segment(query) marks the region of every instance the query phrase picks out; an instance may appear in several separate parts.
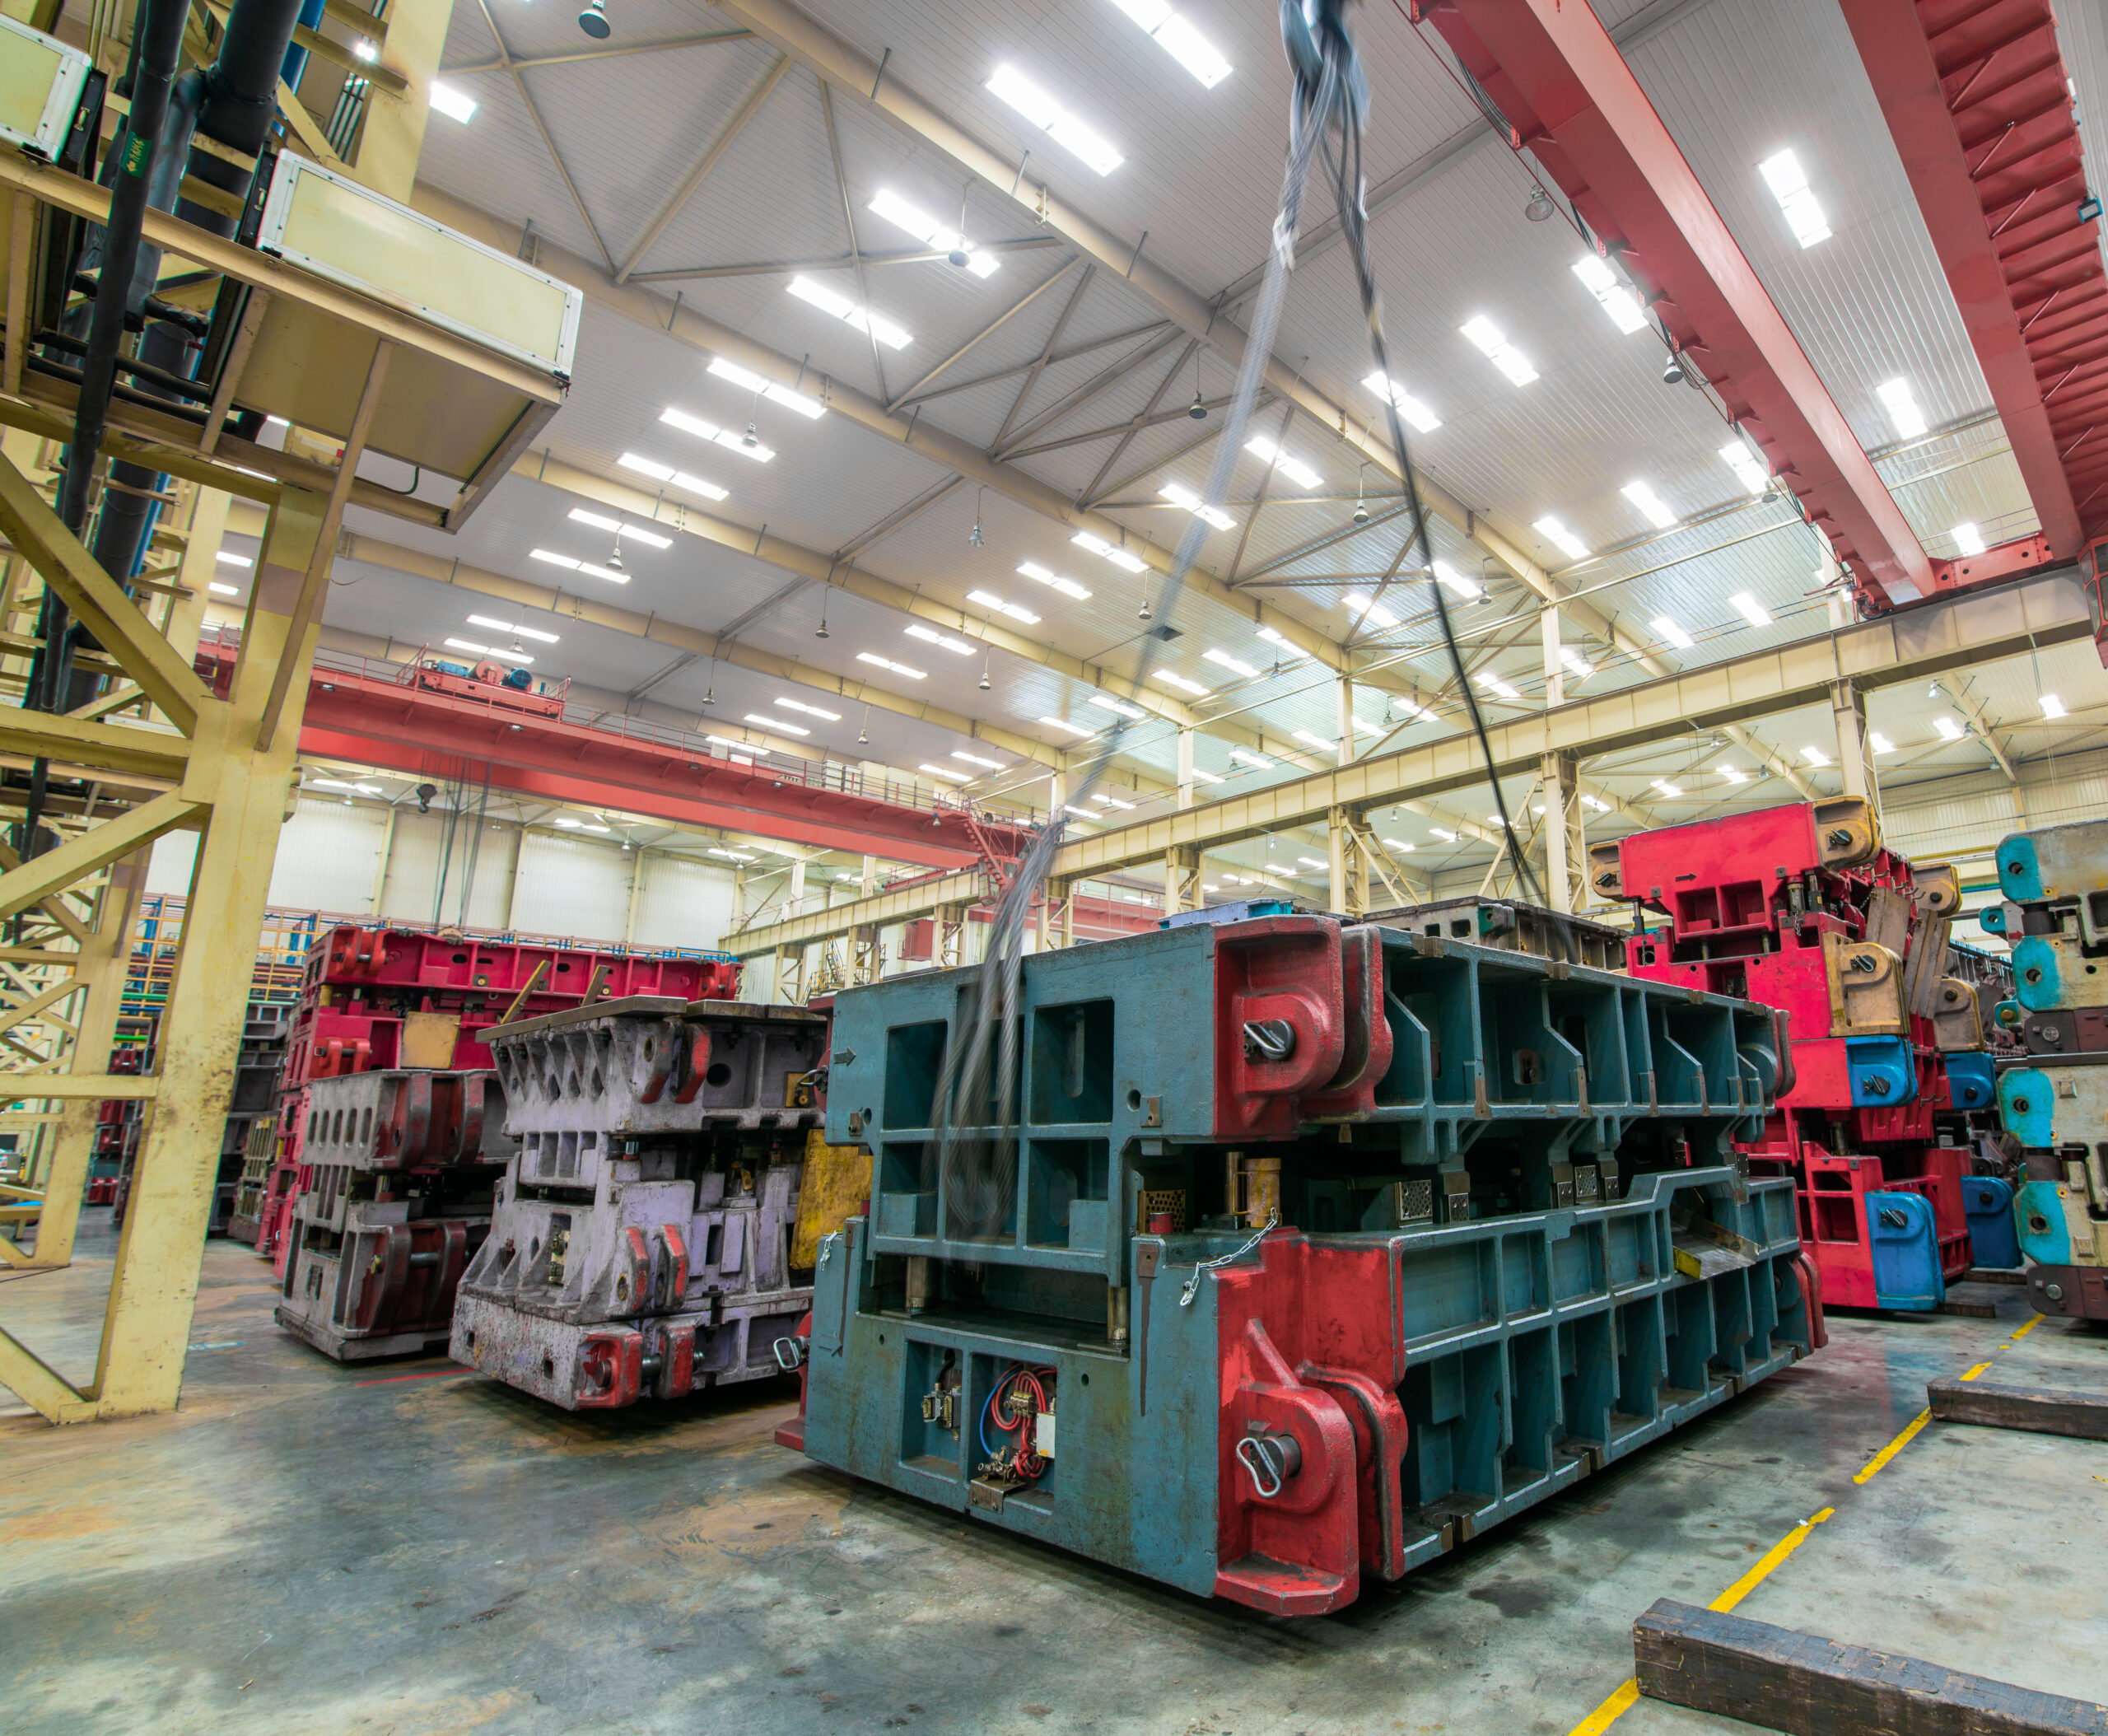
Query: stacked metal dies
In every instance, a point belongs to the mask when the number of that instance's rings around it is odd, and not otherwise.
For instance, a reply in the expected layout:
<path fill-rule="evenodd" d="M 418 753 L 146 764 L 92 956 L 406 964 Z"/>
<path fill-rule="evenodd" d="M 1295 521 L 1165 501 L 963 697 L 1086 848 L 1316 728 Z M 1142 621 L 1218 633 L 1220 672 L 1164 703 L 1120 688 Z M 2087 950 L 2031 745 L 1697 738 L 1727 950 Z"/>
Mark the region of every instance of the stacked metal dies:
<path fill-rule="evenodd" d="M 1998 1010 L 2002 1023 L 2018 1032 L 2023 1052 L 1999 1062 L 1997 1097 L 2005 1129 L 2023 1148 L 2026 1178 L 2015 1198 L 2013 1216 L 2032 1304 L 2040 1314 L 2108 1320 L 2108 822 L 2095 821 L 2009 835 L 1998 847 L 1996 860 L 2003 902 L 1982 912 L 1980 922 L 2012 945 L 2015 999 Z"/>
<path fill-rule="evenodd" d="M 511 1148 L 503 1132 L 505 1093 L 490 1070 L 445 1071 L 389 1069 L 315 1080 L 306 1090 L 301 1132 L 305 1187 L 293 1204 L 277 1319 L 279 1324 L 338 1360 L 352 1361 L 423 1350 L 446 1340 L 458 1285 L 489 1229 L 494 1192 Z"/>
<path fill-rule="evenodd" d="M 608 1408 L 778 1373 L 778 1342 L 790 1343 L 811 1299 L 809 1272 L 827 1211 L 835 1225 L 862 1199 L 869 1163 L 848 1152 L 839 1165 L 822 1141 L 828 1018 L 801 1008 L 636 996 L 494 1029 L 487 1034 L 504 1083 L 518 1150 L 500 1191 L 493 1232 L 463 1282 L 450 1347 L 455 1359 L 566 1409 Z"/>

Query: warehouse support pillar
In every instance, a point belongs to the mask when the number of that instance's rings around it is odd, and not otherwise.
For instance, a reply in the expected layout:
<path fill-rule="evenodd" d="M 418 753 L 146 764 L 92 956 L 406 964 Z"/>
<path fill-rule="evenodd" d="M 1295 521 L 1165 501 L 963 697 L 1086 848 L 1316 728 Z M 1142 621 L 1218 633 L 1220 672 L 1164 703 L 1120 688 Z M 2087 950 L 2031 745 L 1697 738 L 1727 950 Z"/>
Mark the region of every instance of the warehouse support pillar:
<path fill-rule="evenodd" d="M 1546 895 L 1554 910 L 1567 912 L 1575 912 L 1586 899 L 1585 875 L 1586 855 L 1578 779 L 1578 761 L 1573 754 L 1553 752 L 1542 756 L 1541 776 L 1546 811 L 1544 818 Z"/>
<path fill-rule="evenodd" d="M 1181 728 L 1178 732 L 1177 740 L 1177 809 L 1184 810 L 1193 807 L 1195 796 L 1194 754 L 1196 731 L 1191 728 Z"/>
<path fill-rule="evenodd" d="M 1878 790 L 1865 715 L 1863 695 L 1855 684 L 1848 679 L 1831 683 L 1831 702 L 1837 736 L 1838 761 L 1844 795 L 1868 800 L 1879 809 Z"/>
<path fill-rule="evenodd" d="M 1168 917 L 1201 908 L 1204 901 L 1200 887 L 1200 853 L 1194 847 L 1175 847 L 1168 852 L 1164 859 L 1164 914 Z"/>

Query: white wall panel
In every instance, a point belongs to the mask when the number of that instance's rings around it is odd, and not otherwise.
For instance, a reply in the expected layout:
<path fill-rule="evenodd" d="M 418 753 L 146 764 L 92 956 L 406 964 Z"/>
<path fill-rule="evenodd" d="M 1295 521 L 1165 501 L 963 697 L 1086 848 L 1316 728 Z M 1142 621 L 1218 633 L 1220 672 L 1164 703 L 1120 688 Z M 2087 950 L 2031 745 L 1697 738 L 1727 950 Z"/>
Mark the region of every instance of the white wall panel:
<path fill-rule="evenodd" d="M 456 828 L 442 885 L 441 873 L 445 843 L 445 816 L 436 813 L 423 815 L 399 810 L 380 913 L 391 920 L 428 925 L 435 920 L 435 894 L 443 893 L 437 917 L 442 922 L 497 929 L 506 928 L 520 834 L 514 828 L 485 825 L 480 834 L 473 833 L 465 824 Z M 464 914 L 461 893 L 467 847 L 472 838 L 478 842 L 473 884 Z"/>
<path fill-rule="evenodd" d="M 626 927 L 635 853 L 577 838 L 529 833 L 522 839 L 514 889 L 510 926 L 517 931 L 620 942 Z"/>
<path fill-rule="evenodd" d="M 644 855 L 633 937 L 638 945 L 701 949 L 719 949 L 731 919 L 735 879 L 731 870 L 680 856 L 651 852 Z"/>
<path fill-rule="evenodd" d="M 147 894 L 188 896 L 201 834 L 186 831 L 165 834 L 152 847 L 146 887 Z"/>
<path fill-rule="evenodd" d="M 357 916 L 371 914 L 388 817 L 385 810 L 306 798 L 300 800 L 280 833 L 268 897 L 272 906 Z"/>

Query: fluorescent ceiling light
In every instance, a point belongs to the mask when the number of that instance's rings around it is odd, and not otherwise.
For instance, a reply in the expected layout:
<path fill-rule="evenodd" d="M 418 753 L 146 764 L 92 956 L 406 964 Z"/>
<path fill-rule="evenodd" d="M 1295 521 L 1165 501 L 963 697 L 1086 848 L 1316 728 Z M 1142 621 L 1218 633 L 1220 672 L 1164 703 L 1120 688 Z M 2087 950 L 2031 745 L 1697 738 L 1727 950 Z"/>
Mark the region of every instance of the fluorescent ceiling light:
<path fill-rule="evenodd" d="M 1192 776 L 1196 781 L 1211 785 L 1219 784 L 1225 781 L 1222 777 L 1196 767 L 1192 770 Z"/>
<path fill-rule="evenodd" d="M 1159 496 L 1183 508 L 1215 528 L 1224 530 L 1235 527 L 1238 521 L 1217 508 L 1208 506 L 1199 495 L 1185 485 L 1173 481 L 1164 484 L 1159 490 Z"/>
<path fill-rule="evenodd" d="M 2040 698 L 2040 707 L 2045 717 L 2052 719 L 2062 718 L 2067 716 L 2067 708 L 2059 696 L 2054 693 L 2045 693 Z"/>
<path fill-rule="evenodd" d="M 1774 618 L 1748 590 L 1731 595 L 1728 600 L 1732 606 L 1754 627 L 1762 628 L 1774 624 Z"/>
<path fill-rule="evenodd" d="M 1671 618 L 1665 615 L 1655 618 L 1649 623 L 1650 630 L 1663 642 L 1678 650 L 1686 651 L 1695 648 L 1695 641 L 1691 635 Z"/>
<path fill-rule="evenodd" d="M 466 617 L 467 623 L 487 628 L 497 632 L 509 632 L 519 636 L 551 644 L 558 643 L 560 636 L 498 618 L 476 614 Z"/>
<path fill-rule="evenodd" d="M 1677 524 L 1677 516 L 1659 497 L 1649 483 L 1643 480 L 1635 480 L 1624 486 L 1621 492 L 1658 529 L 1669 529 Z"/>
<path fill-rule="evenodd" d="M 1256 636 L 1276 646 L 1278 651 L 1285 653 L 1292 658 L 1306 659 L 1312 655 L 1290 642 L 1277 630 L 1271 627 L 1262 626 L 1255 629 Z"/>
<path fill-rule="evenodd" d="M 1584 679 L 1593 675 L 1595 671 L 1594 665 L 1586 659 L 1574 646 L 1562 646 L 1560 651 L 1560 660 L 1565 668 L 1578 678 Z"/>
<path fill-rule="evenodd" d="M 1271 439 L 1256 434 L 1246 441 L 1245 449 L 1280 471 L 1299 486 L 1307 489 L 1315 489 L 1322 485 L 1322 477 L 1308 464 L 1280 448 Z"/>
<path fill-rule="evenodd" d="M 1580 257 L 1571 268 L 1616 324 L 1621 334 L 1629 334 L 1644 328 L 1649 321 L 1636 296 L 1604 259 L 1591 250 Z"/>
<path fill-rule="evenodd" d="M 716 424 L 674 407 L 668 407 L 662 410 L 660 421 L 753 460 L 767 463 L 776 455 L 774 450 L 757 441 L 752 445 L 748 444 L 744 436 L 721 428 Z"/>
<path fill-rule="evenodd" d="M 1206 87 L 1211 89 L 1233 70 L 1227 60 L 1182 15 L 1174 11 L 1166 0 L 1114 0 L 1114 3 L 1150 35 Z"/>
<path fill-rule="evenodd" d="M 617 460 L 620 465 L 665 483 L 714 501 L 723 501 L 730 492 L 715 483 L 632 452 L 625 452 Z"/>
<path fill-rule="evenodd" d="M 1387 399 L 1397 407 L 1401 418 L 1419 432 L 1429 432 L 1442 426 L 1439 419 L 1428 405 L 1409 393 L 1405 387 L 1378 370 L 1364 377 L 1364 386 L 1381 399 Z"/>
<path fill-rule="evenodd" d="M 879 341 L 897 350 L 907 348 L 912 341 L 912 335 L 903 328 L 800 273 L 794 277 L 787 287 L 787 292 L 860 331 L 867 331 Z"/>
<path fill-rule="evenodd" d="M 1272 769 L 1276 762 L 1263 755 L 1236 747 L 1229 749 L 1229 758 L 1234 762 L 1255 769 Z"/>
<path fill-rule="evenodd" d="M 1122 547 L 1117 546 L 1088 531 L 1080 531 L 1071 537 L 1072 543 L 1097 554 L 1129 572 L 1138 574 L 1148 571 L 1148 564 Z"/>
<path fill-rule="evenodd" d="M 1346 607 L 1379 628 L 1390 629 L 1402 625 L 1401 618 L 1383 606 L 1367 592 L 1348 592 L 1344 600 Z"/>
<path fill-rule="evenodd" d="M 1336 750 L 1337 744 L 1335 740 L 1319 736 L 1310 731 L 1297 730 L 1291 733 L 1294 739 L 1322 753 L 1331 754 Z"/>
<path fill-rule="evenodd" d="M 763 714 L 744 713 L 744 721 L 759 726 L 803 738 L 811 735 L 810 729 Z"/>
<path fill-rule="evenodd" d="M 718 356 L 711 360 L 707 371 L 791 409 L 809 419 L 816 419 L 826 414 L 826 405 L 788 385 L 768 379 Z"/>
<path fill-rule="evenodd" d="M 627 583 L 630 576 L 626 573 L 587 562 L 557 552 L 538 548 L 529 550 L 529 558 L 564 568 L 618 583 Z"/>
<path fill-rule="evenodd" d="M 1740 437 L 1719 448 L 1719 455 L 1730 467 L 1747 492 L 1752 495 L 1762 494 L 1770 484 L 1769 470 Z"/>
<path fill-rule="evenodd" d="M 1131 811 L 1136 808 L 1136 805 L 1103 793 L 1094 792 L 1090 799 L 1113 808 Z"/>
<path fill-rule="evenodd" d="M 1384 837 L 1379 841 L 1387 848 L 1398 852 L 1410 853 L 1417 847 L 1412 842 Z"/>
<path fill-rule="evenodd" d="M 1101 693 L 1094 693 L 1088 696 L 1087 702 L 1131 720 L 1143 718 L 1146 714 L 1142 709 Z"/>
<path fill-rule="evenodd" d="M 1296 860 L 1302 866 L 1316 870 L 1329 871 L 1329 864 L 1327 861 L 1299 856 Z"/>
<path fill-rule="evenodd" d="M 954 750 L 949 757 L 977 765 L 990 771 L 1000 771 L 1005 769 L 1005 763 L 993 760 L 963 750 Z"/>
<path fill-rule="evenodd" d="M 1881 731 L 1871 731 L 1868 738 L 1872 753 L 1877 756 L 1893 753 L 1896 751 L 1895 744 Z"/>
<path fill-rule="evenodd" d="M 614 533 L 656 548 L 664 549 L 672 546 L 672 539 L 653 531 L 581 508 L 573 508 L 567 516 L 571 520 Z"/>
<path fill-rule="evenodd" d="M 1527 359 L 1509 342 L 1486 316 L 1478 315 L 1459 329 L 1462 334 L 1482 352 L 1513 384 L 1519 387 L 1532 382 L 1540 376 Z"/>
<path fill-rule="evenodd" d="M 1089 820 L 1099 820 L 1103 816 L 1092 810 L 1077 808 L 1072 805 L 1064 805 L 1062 811 L 1079 819 Z"/>
<path fill-rule="evenodd" d="M 909 679 L 920 680 L 926 679 L 926 672 L 870 652 L 860 652 L 856 654 L 857 660 L 902 675 Z"/>
<path fill-rule="evenodd" d="M 1430 826 L 1429 830 L 1433 836 L 1445 842 L 1453 843 L 1457 841 L 1457 834 L 1454 832 L 1439 827 Z"/>
<path fill-rule="evenodd" d="M 881 189 L 869 203 L 870 211 L 940 252 L 963 254 L 965 268 L 984 279 L 1000 269 L 1000 260 L 993 253 L 975 249 L 958 229 L 937 222 L 926 212 L 888 189 Z"/>
<path fill-rule="evenodd" d="M 496 660 L 521 665 L 531 665 L 534 660 L 532 656 L 515 651 L 506 651 L 458 637 L 450 637 L 442 641 L 445 646 L 473 655 L 489 656 Z"/>
<path fill-rule="evenodd" d="M 560 829 L 581 829 L 600 834 L 609 834 L 612 828 L 605 824 L 584 822 L 573 818 L 558 818 L 552 823 L 554 828 Z M 752 861 L 752 856 L 743 859 Z"/>
<path fill-rule="evenodd" d="M 208 581 L 208 592 L 217 595 L 229 596 L 236 596 L 240 594 L 239 586 L 215 580 Z"/>
<path fill-rule="evenodd" d="M 1042 619 L 1040 616 L 1021 605 L 1011 604 L 986 590 L 977 589 L 968 593 L 968 601 L 1029 625 L 1038 623 Z"/>
<path fill-rule="evenodd" d="M 380 786 L 327 777 L 316 777 L 307 779 L 304 787 L 317 787 L 375 796 L 385 793 Z"/>
<path fill-rule="evenodd" d="M 1598 812 L 1609 812 L 1611 809 L 1611 804 L 1591 794 L 1583 793 L 1579 799 L 1584 806 Z"/>
<path fill-rule="evenodd" d="M 1942 714 L 1933 719 L 1933 726 L 1942 739 L 1949 742 L 1959 741 L 1967 732 L 1952 716 Z"/>
<path fill-rule="evenodd" d="M 1805 250 L 1830 237 L 1831 232 L 1825 212 L 1812 190 L 1794 152 L 1789 148 L 1779 152 L 1760 164 L 1760 172 L 1779 203 L 1800 246 Z"/>
<path fill-rule="evenodd" d="M 1093 593 L 1072 580 L 1056 574 L 1038 562 L 1026 561 L 1017 568 L 1019 574 L 1048 586 L 1075 600 L 1088 600 Z"/>
<path fill-rule="evenodd" d="M 1680 797 L 1685 793 L 1681 789 L 1662 779 L 1652 780 L 1652 787 L 1659 791 L 1665 796 L 1673 798 Z"/>
<path fill-rule="evenodd" d="M 254 563 L 253 558 L 225 549 L 217 551 L 215 558 L 217 561 L 245 569 L 253 568 Z"/>
<path fill-rule="evenodd" d="M 772 701 L 775 705 L 803 714 L 814 716 L 830 721 L 842 721 L 842 714 L 786 696 L 778 696 Z"/>
<path fill-rule="evenodd" d="M 1966 522 L 1954 526 L 1952 534 L 1961 553 L 1969 557 L 1979 556 L 1985 553 L 1985 544 L 1979 527 L 1974 522 Z"/>
<path fill-rule="evenodd" d="M 757 859 L 752 855 L 716 847 L 708 847 L 705 853 L 723 859 L 744 862 L 752 862 Z"/>
<path fill-rule="evenodd" d="M 986 88 L 1035 126 L 1043 130 L 1100 175 L 1108 175 L 1124 161 L 1118 150 L 1030 79 L 1007 63 L 1000 65 L 986 82 Z"/>
<path fill-rule="evenodd" d="M 378 59 L 379 49 L 371 40 L 363 36 L 354 37 L 351 46 L 355 57 L 362 62 L 373 63 Z"/>
<path fill-rule="evenodd" d="M 1153 678 L 1177 690 L 1194 697 L 1206 697 L 1212 689 L 1168 670 L 1159 669 L 1150 672 Z"/>
<path fill-rule="evenodd" d="M 960 773 L 952 769 L 922 762 L 917 768 L 928 775 L 954 783 L 963 784 L 972 781 L 970 775 Z"/>
<path fill-rule="evenodd" d="M 1551 542 L 1572 560 L 1581 560 L 1588 557 L 1592 551 L 1580 539 L 1571 532 L 1556 516 L 1548 514 L 1534 521 L 1533 528 Z"/>
<path fill-rule="evenodd" d="M 1463 576 L 1448 562 L 1438 558 L 1433 563 L 1433 571 L 1436 580 L 1468 601 L 1476 601 L 1484 595 L 1482 587 L 1475 581 Z"/>
<path fill-rule="evenodd" d="M 1926 432 L 1929 423 L 1916 401 L 1910 380 L 1900 377 L 1884 383 L 1877 388 L 1877 394 L 1887 409 L 1898 434 L 1905 439 L 1914 438 Z"/>
<path fill-rule="evenodd" d="M 1829 757 L 1821 749 L 1811 744 L 1804 746 L 1801 750 L 1801 754 L 1805 762 L 1812 767 L 1821 768 L 1828 766 L 1831 763 Z"/>
<path fill-rule="evenodd" d="M 1476 675 L 1481 684 L 1499 698 L 1512 700 L 1520 698 L 1519 690 L 1498 675 L 1488 671 L 1481 671 Z"/>
<path fill-rule="evenodd" d="M 745 754 L 764 756 L 770 752 L 766 747 L 712 734 L 706 734 L 706 740 L 710 744 Z"/>
<path fill-rule="evenodd" d="M 925 642 L 941 647 L 957 655 L 971 655 L 975 649 L 974 646 L 963 639 L 915 623 L 906 627 L 903 631 L 908 635 Z"/>
<path fill-rule="evenodd" d="M 1232 673 L 1248 679 L 1257 677 L 1259 673 L 1257 668 L 1220 650 L 1209 647 L 1201 653 L 1205 660 L 1229 670 Z"/>
<path fill-rule="evenodd" d="M 477 110 L 478 102 L 455 86 L 434 79 L 428 87 L 428 101 L 432 109 L 461 124 L 467 124 Z"/>
<path fill-rule="evenodd" d="M 1094 731 L 1064 720 L 1044 715 L 1038 721 L 1041 724 L 1078 738 L 1089 737 Z"/>
<path fill-rule="evenodd" d="M 1730 783 L 1735 785 L 1746 784 L 1749 780 L 1747 775 L 1736 768 L 1724 764 L 1716 768 L 1718 774 Z"/>

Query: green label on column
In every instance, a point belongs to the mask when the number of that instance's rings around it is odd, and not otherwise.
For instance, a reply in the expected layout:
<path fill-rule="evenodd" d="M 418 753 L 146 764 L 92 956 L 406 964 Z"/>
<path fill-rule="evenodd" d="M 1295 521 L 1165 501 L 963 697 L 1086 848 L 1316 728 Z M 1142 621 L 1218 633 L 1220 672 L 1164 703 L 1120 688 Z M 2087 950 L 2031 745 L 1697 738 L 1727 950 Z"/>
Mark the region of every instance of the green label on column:
<path fill-rule="evenodd" d="M 147 142 L 143 137 L 133 136 L 128 138 L 123 160 L 123 169 L 128 175 L 138 175 L 145 171 L 150 153 Z"/>

